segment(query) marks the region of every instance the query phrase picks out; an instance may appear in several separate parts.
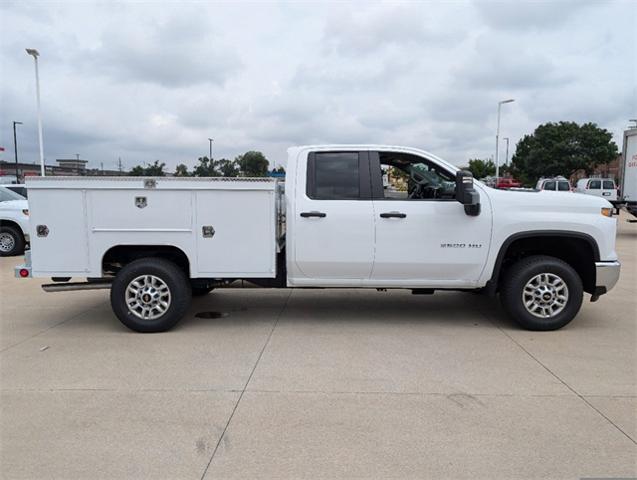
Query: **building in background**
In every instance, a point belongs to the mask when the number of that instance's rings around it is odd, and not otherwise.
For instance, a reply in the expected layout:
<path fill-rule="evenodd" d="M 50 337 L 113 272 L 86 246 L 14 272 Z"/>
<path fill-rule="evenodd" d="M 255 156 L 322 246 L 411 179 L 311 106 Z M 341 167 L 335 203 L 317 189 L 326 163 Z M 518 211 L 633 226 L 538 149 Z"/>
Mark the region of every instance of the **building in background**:
<path fill-rule="evenodd" d="M 77 158 L 72 159 L 56 159 L 57 165 L 45 164 L 45 169 L 46 175 L 57 176 L 117 176 L 126 175 L 126 173 L 118 170 L 105 170 L 87 167 L 88 161 Z M 33 163 L 19 162 L 17 166 L 18 170 L 19 181 L 23 182 L 25 176 L 36 176 L 40 175 L 40 167 L 39 163 Z M 0 176 L 15 176 L 16 166 L 14 161 L 0 160 Z"/>

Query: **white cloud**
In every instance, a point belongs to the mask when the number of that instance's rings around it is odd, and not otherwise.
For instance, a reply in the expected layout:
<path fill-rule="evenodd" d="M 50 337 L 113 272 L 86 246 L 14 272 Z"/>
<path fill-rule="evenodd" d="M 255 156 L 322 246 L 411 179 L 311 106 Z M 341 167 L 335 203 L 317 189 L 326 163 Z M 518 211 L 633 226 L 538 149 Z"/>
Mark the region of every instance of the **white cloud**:
<path fill-rule="evenodd" d="M 581 5 L 577 2 L 453 3 L 376 2 L 372 3 L 151 3 L 3 2 L 0 6 L 0 145 L 5 146 L 4 158 L 12 158 L 12 120 L 25 122 L 18 132 L 22 159 L 37 159 L 33 63 L 23 50 L 26 46 L 40 49 L 45 152 L 48 161 L 78 153 L 95 165 L 115 166 L 120 156 L 128 168 L 143 161 L 163 160 L 171 167 L 183 162 L 191 165 L 209 150 L 207 138 L 213 136 L 215 156 L 232 157 L 249 149 L 261 150 L 273 161 L 282 162 L 288 144 L 361 142 L 403 144 L 425 148 L 460 165 L 470 157 L 493 155 L 496 101 L 513 96 L 517 101 L 503 109 L 502 133 L 514 142 L 543 122 L 565 120 L 596 122 L 619 136 L 627 120 L 637 115 L 635 30 L 637 9 L 633 1 Z"/>

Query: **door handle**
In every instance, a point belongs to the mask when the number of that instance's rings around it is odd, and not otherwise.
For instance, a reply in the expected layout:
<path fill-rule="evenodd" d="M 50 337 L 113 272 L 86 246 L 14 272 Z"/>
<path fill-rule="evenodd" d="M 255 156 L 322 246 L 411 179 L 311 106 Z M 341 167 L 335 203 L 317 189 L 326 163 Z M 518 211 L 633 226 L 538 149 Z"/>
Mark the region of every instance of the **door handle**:
<path fill-rule="evenodd" d="M 308 212 L 301 212 L 300 215 L 301 217 L 306 218 L 313 217 L 322 218 L 326 217 L 326 213 L 315 211 L 312 211 Z"/>
<path fill-rule="evenodd" d="M 395 211 L 394 211 L 390 212 L 387 212 L 379 214 L 381 218 L 406 218 L 407 214 Z"/>

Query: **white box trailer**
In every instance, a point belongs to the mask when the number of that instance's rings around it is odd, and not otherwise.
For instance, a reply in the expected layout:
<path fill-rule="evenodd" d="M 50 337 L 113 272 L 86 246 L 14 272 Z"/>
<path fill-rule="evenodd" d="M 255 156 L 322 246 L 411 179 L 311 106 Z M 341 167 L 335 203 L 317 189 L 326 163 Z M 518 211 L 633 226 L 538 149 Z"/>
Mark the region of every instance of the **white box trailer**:
<path fill-rule="evenodd" d="M 623 160 L 620 172 L 620 201 L 625 204 L 627 210 L 632 214 L 637 217 L 637 127 L 624 131 L 623 150 Z"/>
<path fill-rule="evenodd" d="M 177 248 L 185 252 L 196 252 L 194 258 L 187 259 L 190 278 L 267 278 L 274 277 L 280 233 L 277 216 L 278 182 L 272 179 L 187 178 L 169 177 L 154 178 L 118 177 L 33 177 L 28 180 L 29 200 L 33 233 L 31 240 L 33 276 L 76 277 L 102 277 L 104 260 L 118 247 L 134 245 L 141 249 L 158 249 L 163 245 Z"/>

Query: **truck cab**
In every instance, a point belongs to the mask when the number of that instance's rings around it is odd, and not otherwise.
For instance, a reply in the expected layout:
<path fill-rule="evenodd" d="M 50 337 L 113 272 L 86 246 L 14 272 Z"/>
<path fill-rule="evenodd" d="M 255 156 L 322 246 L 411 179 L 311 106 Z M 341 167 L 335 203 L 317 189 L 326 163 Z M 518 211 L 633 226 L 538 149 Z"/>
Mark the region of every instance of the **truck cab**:
<path fill-rule="evenodd" d="M 490 188 L 433 154 L 415 148 L 375 145 L 322 145 L 289 148 L 285 184 L 272 178 L 161 178 L 117 177 L 28 179 L 31 209 L 31 263 L 16 267 L 16 277 L 54 277 L 55 283 L 42 285 L 46 291 L 109 288 L 114 313 L 127 327 L 140 332 L 166 331 L 187 313 L 191 295 L 206 294 L 214 289 L 249 285 L 273 288 L 343 288 L 408 289 L 417 294 L 430 294 L 437 290 L 479 291 L 491 296 L 499 295 L 506 312 L 522 327 L 535 330 L 554 330 L 568 324 L 578 312 L 585 292 L 595 301 L 614 286 L 621 270 L 615 250 L 616 222 L 611 204 L 602 198 L 551 191 L 509 191 Z M 70 277 L 87 276 L 87 283 L 72 283 Z"/>

